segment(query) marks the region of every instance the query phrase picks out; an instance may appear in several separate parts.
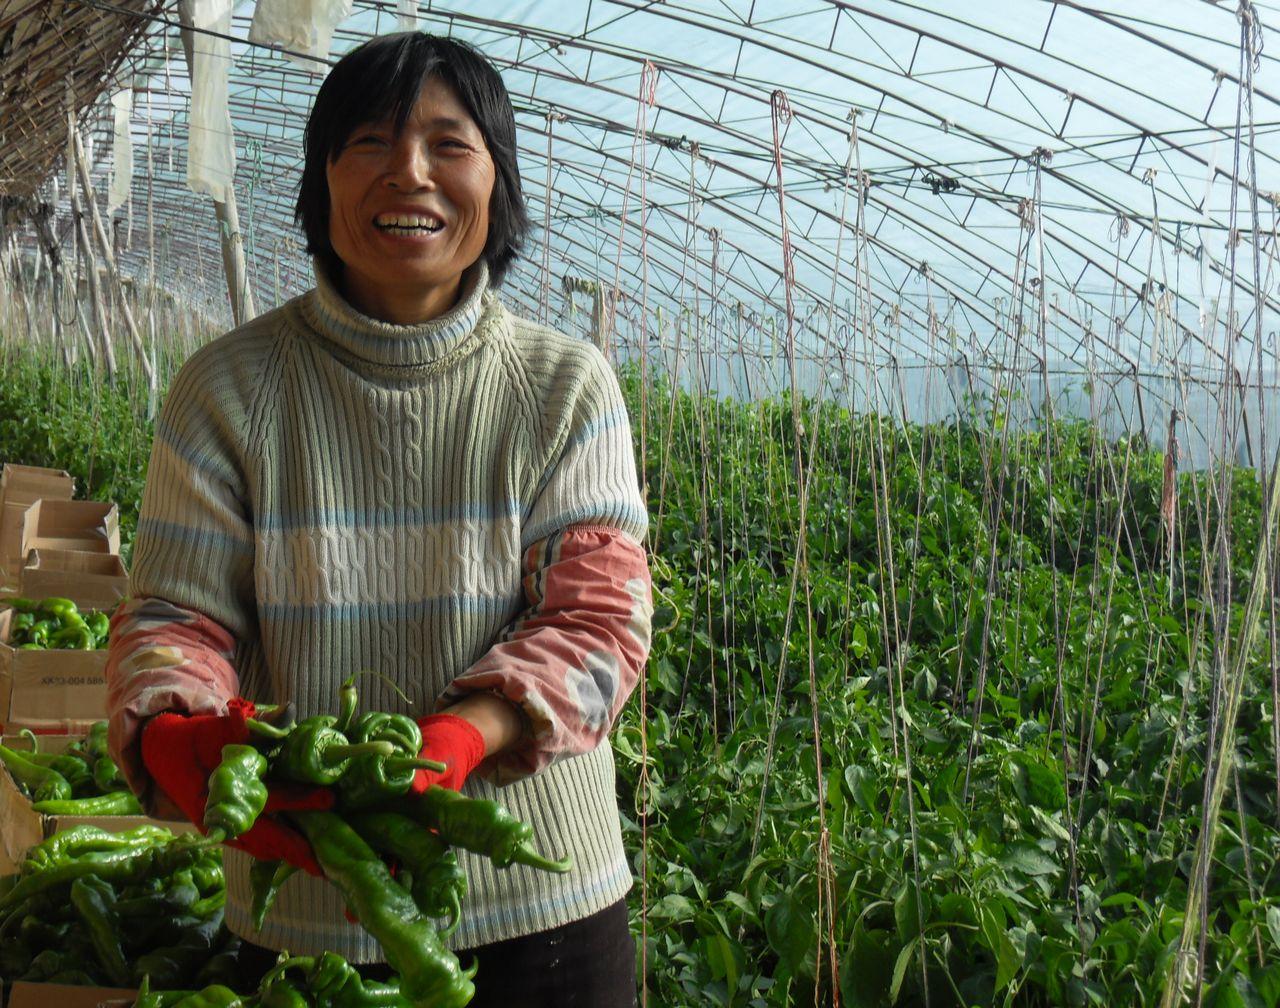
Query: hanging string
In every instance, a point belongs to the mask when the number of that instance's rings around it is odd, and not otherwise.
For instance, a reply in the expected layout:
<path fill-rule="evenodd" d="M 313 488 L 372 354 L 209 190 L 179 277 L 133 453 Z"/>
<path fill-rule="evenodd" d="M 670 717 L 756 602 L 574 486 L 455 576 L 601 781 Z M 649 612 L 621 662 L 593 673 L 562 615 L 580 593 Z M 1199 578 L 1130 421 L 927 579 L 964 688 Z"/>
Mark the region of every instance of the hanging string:
<path fill-rule="evenodd" d="M 601 318 L 610 356 L 616 343 L 616 313 L 621 283 L 621 263 L 624 246 L 630 191 L 638 153 L 645 160 L 647 109 L 656 103 L 657 68 L 647 59 L 641 69 L 637 107 L 637 117 L 627 178 L 620 212 L 618 246 L 613 285 L 606 303 L 601 305 Z M 650 864 L 649 855 L 649 813 L 651 801 L 648 748 L 648 704 L 647 671 L 642 669 L 639 685 L 640 703 L 641 768 L 638 776 L 639 814 L 641 829 L 641 1008 L 648 1007 L 648 972 L 647 968 Z M 645 271 L 645 301 L 641 316 L 642 394 L 645 380 L 644 348 L 647 342 L 647 257 L 642 264 Z M 639 468 L 643 489 L 647 462 L 644 403 L 642 399 L 641 420 L 641 458 Z M 642 185 L 647 166 L 642 172 L 641 218 L 642 254 L 647 213 Z M 605 300 L 601 277 L 596 276 L 597 296 Z"/>
<path fill-rule="evenodd" d="M 621 261 L 624 248 L 629 200 L 638 150 L 643 164 L 645 159 L 643 148 L 647 138 L 647 109 L 655 104 L 658 70 L 651 61 L 645 60 L 641 70 L 637 111 L 637 118 L 633 139 L 632 149 L 620 215 L 618 246 L 615 267 L 615 276 L 607 312 L 609 321 L 608 332 L 612 338 L 616 328 L 615 306 L 617 302 L 621 285 Z M 647 209 L 642 203 L 641 211 L 642 221 L 646 215 Z M 610 337 L 609 344 L 611 350 L 614 342 Z"/>
<path fill-rule="evenodd" d="M 549 110 L 546 114 L 546 172 L 544 196 L 544 212 L 541 275 L 539 302 L 539 321 L 546 326 L 549 321 L 551 217 L 553 169 L 553 144 L 554 122 L 566 120 L 564 114 Z"/>
<path fill-rule="evenodd" d="M 1259 68 L 1263 41 L 1257 13 L 1250 0 L 1239 0 L 1238 17 L 1240 24 L 1239 81 L 1227 247 L 1229 262 L 1226 356 L 1222 391 L 1223 451 L 1219 506 L 1221 512 L 1215 544 L 1217 574 L 1212 595 L 1215 608 L 1215 643 L 1201 820 L 1179 945 L 1166 974 L 1161 1008 L 1173 1008 L 1183 1002 L 1189 982 L 1199 999 L 1204 977 L 1208 924 L 1210 875 L 1220 811 L 1235 750 L 1236 719 L 1242 695 L 1248 655 L 1256 635 L 1264 591 L 1269 591 L 1271 542 L 1280 483 L 1276 478 L 1280 467 L 1272 466 L 1269 491 L 1264 497 L 1262 535 L 1234 653 L 1230 648 L 1231 559 L 1230 524 L 1232 484 L 1227 448 L 1234 447 L 1239 414 L 1232 410 L 1229 426 L 1225 413 L 1234 374 L 1234 346 L 1237 335 L 1236 292 L 1240 170 L 1246 112 L 1252 117 L 1253 72 Z M 1262 297 L 1255 280 L 1259 275 L 1255 178 L 1250 180 L 1254 210 L 1255 298 Z M 1198 948 L 1193 972 L 1189 960 L 1193 942 Z M 1250 128 L 1247 141 L 1251 149 L 1256 138 Z M 1260 303 L 1254 310 L 1261 316 Z"/>

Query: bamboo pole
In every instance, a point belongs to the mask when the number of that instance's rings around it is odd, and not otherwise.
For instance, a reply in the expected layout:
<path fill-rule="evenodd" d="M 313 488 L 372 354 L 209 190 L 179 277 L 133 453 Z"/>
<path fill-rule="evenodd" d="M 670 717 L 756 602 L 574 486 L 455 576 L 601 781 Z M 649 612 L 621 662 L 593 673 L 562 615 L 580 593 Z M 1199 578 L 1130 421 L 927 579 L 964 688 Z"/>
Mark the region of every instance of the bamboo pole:
<path fill-rule="evenodd" d="M 116 264 L 113 249 L 98 211 L 89 173 L 89 169 L 80 138 L 77 132 L 72 139 L 78 174 L 100 249 L 109 275 L 119 296 L 119 302 L 131 343 L 147 380 L 149 391 L 154 395 L 156 388 L 156 375 L 123 289 L 122 279 Z"/>

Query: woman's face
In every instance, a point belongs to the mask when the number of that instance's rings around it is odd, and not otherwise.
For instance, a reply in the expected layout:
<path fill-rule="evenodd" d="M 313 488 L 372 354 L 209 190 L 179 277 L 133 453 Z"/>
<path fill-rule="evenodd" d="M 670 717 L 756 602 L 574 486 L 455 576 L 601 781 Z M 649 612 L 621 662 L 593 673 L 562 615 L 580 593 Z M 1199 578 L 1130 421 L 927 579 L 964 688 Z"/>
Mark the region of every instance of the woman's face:
<path fill-rule="evenodd" d="M 330 204 L 329 237 L 335 252 L 345 265 L 343 287 L 352 302 L 370 314 L 395 322 L 423 321 L 449 310 L 456 301 L 461 273 L 479 259 L 487 241 L 495 168 L 481 131 L 451 87 L 439 78 L 428 78 L 403 129 L 396 135 L 393 122 L 367 123 L 357 128 L 326 169 Z"/>

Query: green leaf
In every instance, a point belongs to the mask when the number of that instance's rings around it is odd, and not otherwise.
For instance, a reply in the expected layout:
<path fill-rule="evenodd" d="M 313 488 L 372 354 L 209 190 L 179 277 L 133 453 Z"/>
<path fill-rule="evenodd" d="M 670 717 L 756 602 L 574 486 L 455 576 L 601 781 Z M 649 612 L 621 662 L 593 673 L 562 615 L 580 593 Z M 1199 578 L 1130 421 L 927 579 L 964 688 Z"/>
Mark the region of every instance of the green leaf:
<path fill-rule="evenodd" d="M 1059 773 L 1024 753 L 1016 751 L 1011 757 L 1015 766 L 1014 785 L 1019 798 L 1025 803 L 1052 811 L 1060 810 L 1065 806 L 1066 800 L 1065 788 Z"/>
<path fill-rule="evenodd" d="M 919 938 L 911 940 L 900 952 L 895 963 L 890 986 L 889 995 L 890 1003 L 895 1004 L 900 993 L 907 969 L 913 957 Z"/>
<path fill-rule="evenodd" d="M 650 907 L 650 916 L 659 919 L 668 919 L 676 921 L 692 920 L 696 913 L 695 907 L 686 896 L 675 893 L 669 893 Z"/>
<path fill-rule="evenodd" d="M 719 980 L 724 980 L 730 994 L 737 989 L 739 972 L 738 960 L 735 954 L 736 944 L 731 942 L 726 936 L 716 933 L 704 935 L 702 939 L 704 954 L 713 977 Z"/>
<path fill-rule="evenodd" d="M 791 972 L 802 972 L 807 966 L 810 953 L 816 949 L 817 935 L 814 918 L 804 906 L 788 893 L 781 897 L 765 914 L 765 932 L 771 946 Z"/>
<path fill-rule="evenodd" d="M 1272 906 L 1266 910 L 1266 917 L 1267 925 L 1274 943 L 1280 950 L 1280 907 Z"/>
<path fill-rule="evenodd" d="M 866 630 L 863 624 L 859 622 L 854 624 L 850 640 L 850 646 L 854 656 L 858 659 L 862 659 L 867 656 L 868 648 L 868 640 Z"/>
<path fill-rule="evenodd" d="M 1019 841 L 1007 846 L 999 857 L 999 862 L 1005 867 L 1029 876 L 1046 876 L 1056 874 L 1061 867 L 1056 861 L 1035 845 L 1024 841 Z"/>
<path fill-rule="evenodd" d="M 900 889 L 894 903 L 894 914 L 899 938 L 905 942 L 921 934 L 922 925 L 927 924 L 930 918 L 930 901 L 927 893 L 917 889 L 913 880 L 908 879 Z"/>
<path fill-rule="evenodd" d="M 1021 959 L 1013 943 L 991 907 L 983 906 L 981 913 L 981 927 L 984 943 L 995 959 L 997 968 L 996 972 L 995 989 L 996 993 L 1002 991 L 1012 982 L 1021 964 Z"/>

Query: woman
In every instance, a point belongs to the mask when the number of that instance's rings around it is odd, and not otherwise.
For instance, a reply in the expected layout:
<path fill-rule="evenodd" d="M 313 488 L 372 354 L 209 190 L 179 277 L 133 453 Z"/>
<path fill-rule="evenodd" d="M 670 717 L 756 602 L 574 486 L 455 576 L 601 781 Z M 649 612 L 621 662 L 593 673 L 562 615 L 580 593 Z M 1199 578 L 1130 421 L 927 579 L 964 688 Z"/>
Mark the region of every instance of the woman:
<path fill-rule="evenodd" d="M 647 657 L 652 606 L 643 542 L 648 516 L 637 486 L 628 420 L 615 377 L 595 347 L 509 315 L 493 295 L 529 227 L 517 171 L 514 115 L 500 76 L 478 52 L 449 39 L 408 32 L 374 39 L 342 58 L 322 85 L 308 121 L 298 213 L 316 268 L 316 288 L 204 347 L 183 365 L 158 420 L 134 554 L 133 597 L 115 616 L 108 667 L 111 746 L 131 785 L 152 810 L 199 820 L 205 803 L 203 780 L 225 742 L 240 739 L 248 703 L 292 703 L 299 717 L 334 710 L 340 681 L 366 667 L 383 674 L 409 697 L 408 706 L 376 676 L 360 679 L 365 706 L 419 716 L 426 754 L 448 764 L 445 775 L 421 774 L 415 788 L 437 783 L 496 800 L 533 826 L 540 849 L 572 855 L 575 869 L 562 877 L 462 854 L 471 889 L 453 947 L 479 956 L 476 1005 L 632 1005 L 635 957 L 623 898 L 632 881 L 621 841 L 613 761 L 607 736 Z M 269 814 L 227 854 L 229 927 L 260 946 L 300 953 L 330 949 L 359 964 L 378 961 L 379 948 L 344 912 L 301 836 Z M 288 859 L 304 868 L 286 883 L 261 933 L 249 925 L 247 873 L 253 857 Z M 273 795 L 267 811 L 330 805 L 328 791 Z"/>

